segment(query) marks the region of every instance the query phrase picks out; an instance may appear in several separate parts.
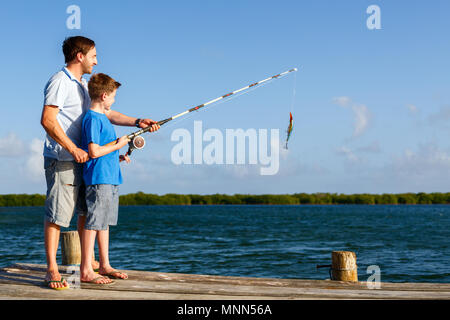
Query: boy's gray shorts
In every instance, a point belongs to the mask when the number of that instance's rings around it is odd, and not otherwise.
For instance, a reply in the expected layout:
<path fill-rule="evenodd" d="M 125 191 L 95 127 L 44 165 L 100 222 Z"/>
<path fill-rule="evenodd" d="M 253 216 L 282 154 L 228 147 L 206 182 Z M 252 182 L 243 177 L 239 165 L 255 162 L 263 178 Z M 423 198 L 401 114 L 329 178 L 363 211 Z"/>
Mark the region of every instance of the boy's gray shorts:
<path fill-rule="evenodd" d="M 90 185 L 86 186 L 86 198 L 87 208 L 85 229 L 90 230 L 107 230 L 109 226 L 113 226 L 117 225 L 118 217 L 118 207 L 119 203 L 118 186 L 109 184 L 99 184 L 95 185 Z"/>
<path fill-rule="evenodd" d="M 50 222 L 58 225 L 62 227 L 68 227 L 75 211 L 80 215 L 85 215 L 87 210 L 85 198 L 85 187 L 82 175 L 83 164 L 76 163 L 75 161 L 59 161 L 53 158 L 48 157 L 44 157 L 44 166 L 47 185 L 47 192 L 45 204 L 45 219 Z"/>

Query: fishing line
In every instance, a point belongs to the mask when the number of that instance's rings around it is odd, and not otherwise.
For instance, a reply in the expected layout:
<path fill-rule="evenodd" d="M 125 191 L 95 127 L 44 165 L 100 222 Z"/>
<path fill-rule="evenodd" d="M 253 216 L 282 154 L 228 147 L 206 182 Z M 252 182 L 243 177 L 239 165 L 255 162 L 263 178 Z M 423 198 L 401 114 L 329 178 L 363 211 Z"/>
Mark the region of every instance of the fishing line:
<path fill-rule="evenodd" d="M 290 112 L 293 112 L 294 111 L 294 107 L 296 95 L 296 90 L 297 76 L 297 72 L 296 74 L 295 72 L 294 77 L 293 94 L 290 108 Z"/>
<path fill-rule="evenodd" d="M 263 87 L 272 82 L 274 80 L 272 79 L 268 81 L 252 88 L 246 91 L 244 91 L 221 100 L 214 104 L 212 104 L 208 106 L 204 109 L 205 113 L 209 111 L 213 108 L 218 106 L 224 103 L 226 103 L 242 95 L 247 94 L 253 91 Z M 170 127 L 179 123 L 185 120 L 191 119 L 191 118 L 196 116 L 196 114 L 199 111 L 191 113 L 193 114 L 188 114 L 182 119 L 176 119 L 167 124 L 166 127 Z"/>
<path fill-rule="evenodd" d="M 271 82 L 271 80 L 279 78 L 292 72 L 296 72 L 298 68 L 294 68 L 284 72 L 254 83 L 221 96 L 197 106 L 186 110 L 169 118 L 158 121 L 157 124 L 161 126 L 180 117 L 183 117 L 194 111 L 197 111 L 204 108 L 217 102 L 229 101 L 228 97 L 233 96 L 232 98 L 246 92 L 252 91 L 257 88 L 268 82 Z M 145 144 L 145 139 L 140 135 L 151 130 L 152 126 L 147 127 L 139 130 L 126 136 L 130 139 L 129 146 L 128 154 L 129 156 L 134 149 L 142 149 Z M 108 145 L 112 145 L 117 143 L 117 139 L 107 144 Z"/>

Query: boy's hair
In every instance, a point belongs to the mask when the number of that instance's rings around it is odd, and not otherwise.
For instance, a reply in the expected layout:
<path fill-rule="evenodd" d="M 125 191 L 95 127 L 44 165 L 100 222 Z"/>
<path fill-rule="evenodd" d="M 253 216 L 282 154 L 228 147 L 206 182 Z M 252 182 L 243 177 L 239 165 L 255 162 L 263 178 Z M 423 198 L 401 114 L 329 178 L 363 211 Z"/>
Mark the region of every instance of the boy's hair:
<path fill-rule="evenodd" d="M 62 49 L 65 57 L 65 62 L 68 63 L 75 59 L 77 54 L 80 52 L 85 55 L 95 46 L 95 42 L 88 38 L 80 36 L 74 36 L 65 39 L 63 43 Z"/>
<path fill-rule="evenodd" d="M 105 74 L 101 73 L 97 73 L 92 75 L 88 83 L 88 87 L 89 95 L 92 101 L 98 99 L 102 96 L 103 92 L 109 94 L 121 86 L 121 83 L 117 82 L 112 78 Z"/>

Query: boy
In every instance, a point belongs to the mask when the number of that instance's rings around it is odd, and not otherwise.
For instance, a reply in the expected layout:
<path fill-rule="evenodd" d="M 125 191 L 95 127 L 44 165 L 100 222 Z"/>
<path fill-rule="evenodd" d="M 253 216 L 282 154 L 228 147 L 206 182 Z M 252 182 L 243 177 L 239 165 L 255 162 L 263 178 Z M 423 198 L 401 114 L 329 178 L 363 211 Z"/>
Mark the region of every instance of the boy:
<path fill-rule="evenodd" d="M 86 199 L 87 209 L 85 229 L 82 235 L 82 259 L 80 269 L 81 274 L 80 278 L 81 282 L 87 282 L 97 284 L 108 284 L 114 282 L 109 278 L 128 279 L 128 275 L 112 268 L 109 262 L 108 252 L 109 226 L 117 224 L 118 214 L 118 187 L 122 182 L 121 172 L 119 162 L 125 160 L 128 164 L 130 160 L 127 155 L 119 156 L 118 150 L 128 144 L 129 140 L 126 135 L 118 139 L 113 126 L 106 115 L 114 102 L 116 93 L 121 84 L 105 74 L 99 73 L 93 75 L 88 84 L 89 93 L 91 100 L 91 107 L 83 118 L 82 127 L 82 147 L 89 155 L 90 159 L 84 164 L 83 177 L 86 187 Z M 100 261 L 99 275 L 95 273 L 92 267 L 92 259 L 96 235 L 99 247 Z M 105 146 L 110 142 L 116 140 L 116 144 Z"/>

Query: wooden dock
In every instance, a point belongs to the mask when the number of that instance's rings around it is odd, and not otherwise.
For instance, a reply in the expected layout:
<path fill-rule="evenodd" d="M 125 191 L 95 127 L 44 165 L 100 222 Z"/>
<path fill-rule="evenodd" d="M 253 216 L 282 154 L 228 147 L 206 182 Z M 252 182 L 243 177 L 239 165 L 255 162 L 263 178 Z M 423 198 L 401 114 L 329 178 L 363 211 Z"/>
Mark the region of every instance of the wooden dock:
<path fill-rule="evenodd" d="M 354 283 L 325 280 L 312 280 L 261 278 L 165 273 L 127 270 L 129 280 L 116 280 L 114 284 L 110 285 L 81 284 L 79 288 L 58 291 L 47 288 L 42 284 L 45 274 L 45 265 L 27 264 L 16 264 L 11 266 L 0 269 L 0 299 L 42 299 L 109 300 L 114 299 L 187 300 L 298 300 L 307 299 L 311 300 L 360 299 L 450 299 L 450 284 L 428 283 L 389 283 L 381 282 L 381 289 L 368 289 L 366 282 L 358 282 Z M 74 274 L 67 273 L 69 268 L 61 265 L 60 272 L 66 278 L 74 278 Z"/>

